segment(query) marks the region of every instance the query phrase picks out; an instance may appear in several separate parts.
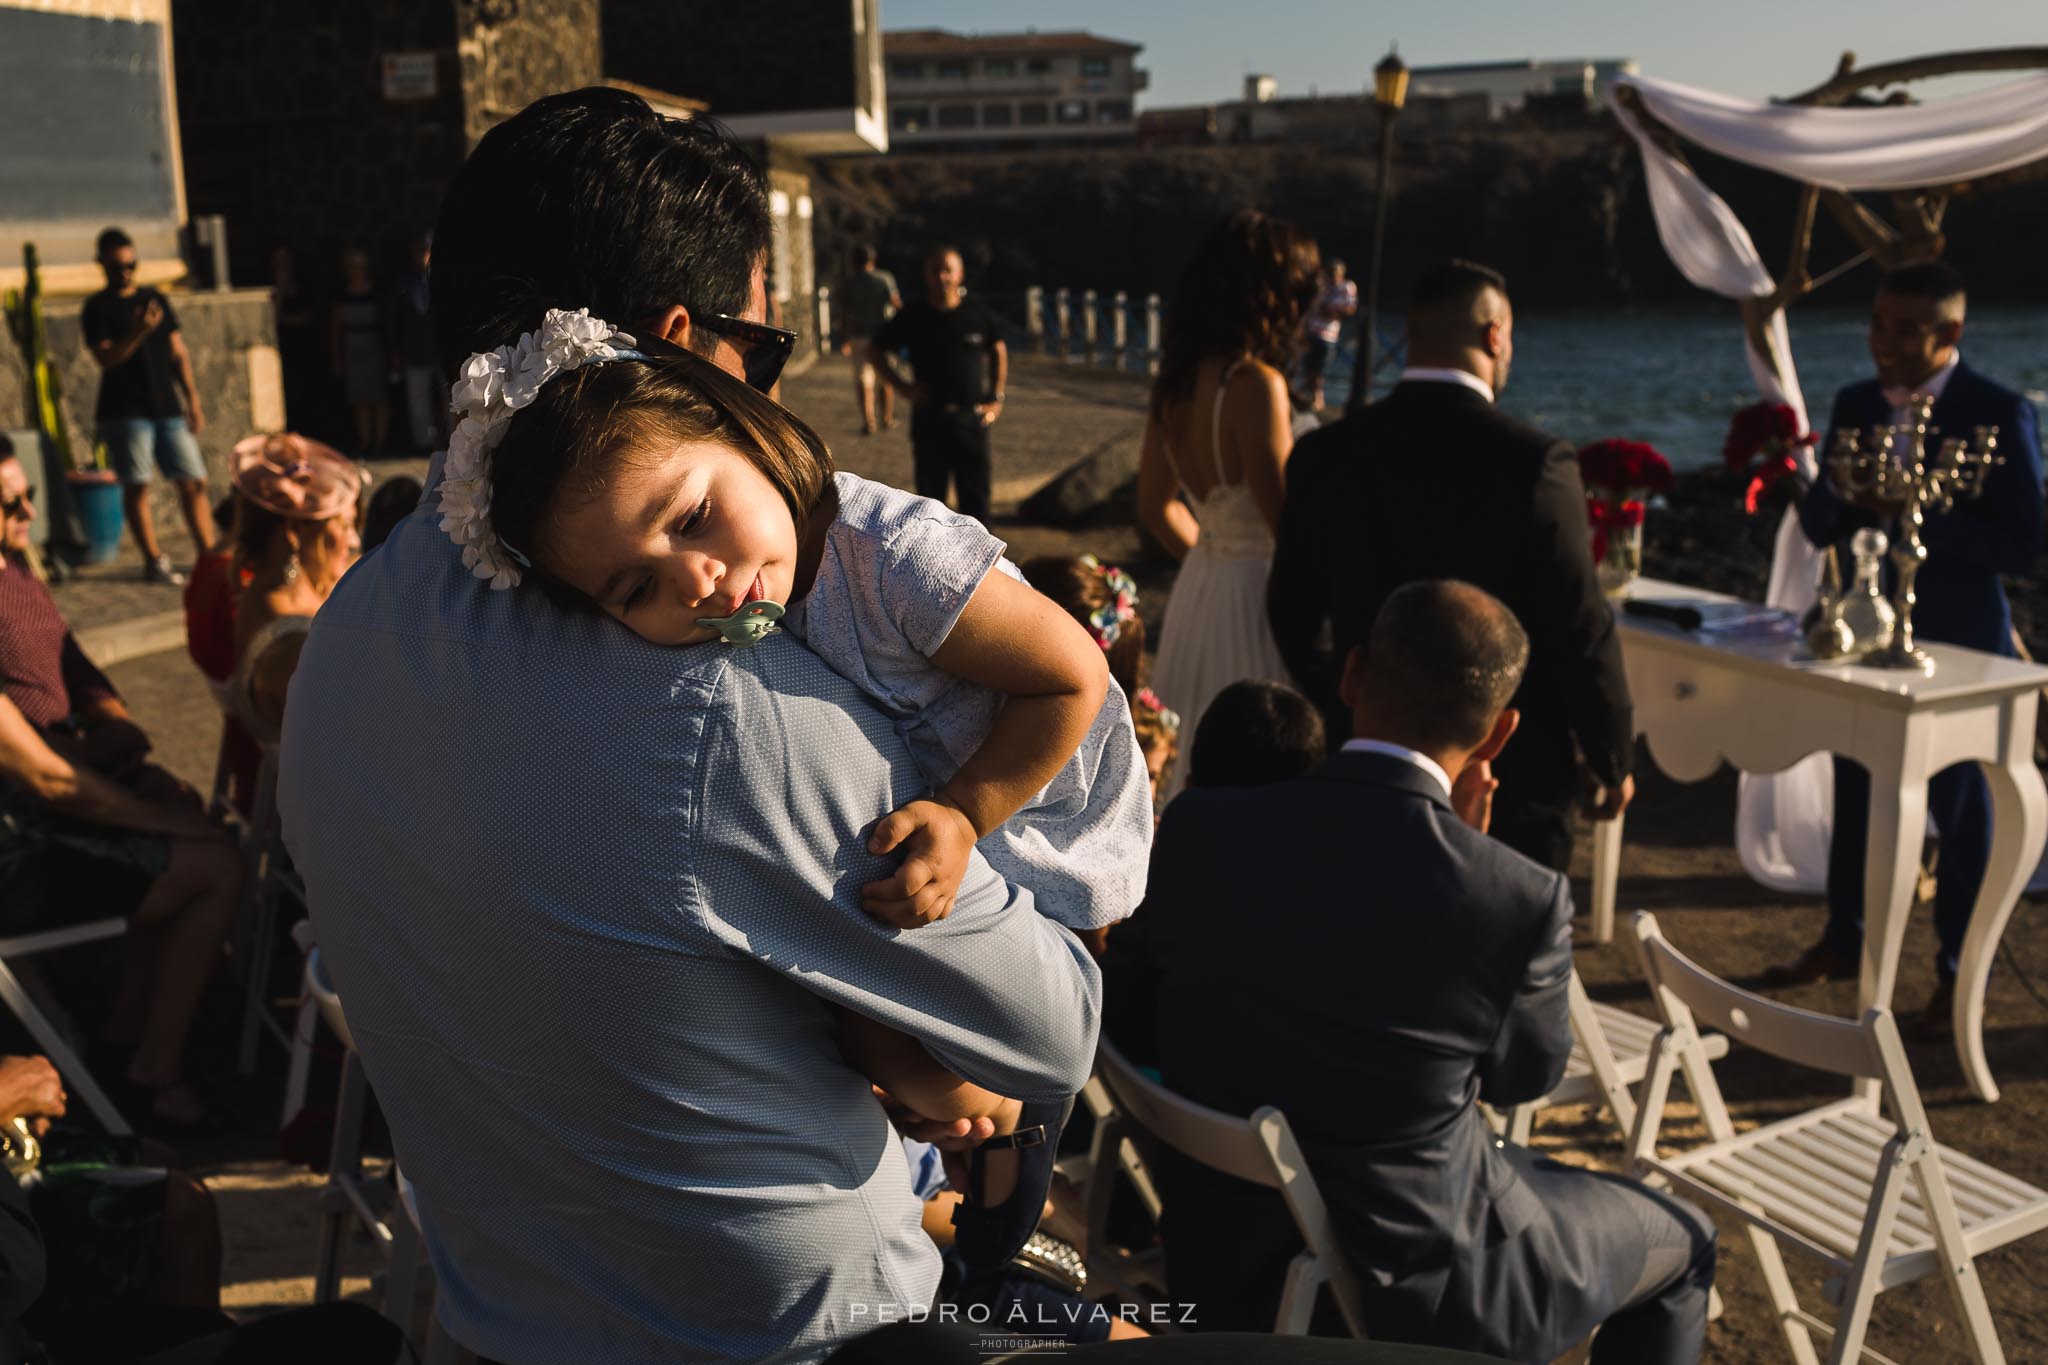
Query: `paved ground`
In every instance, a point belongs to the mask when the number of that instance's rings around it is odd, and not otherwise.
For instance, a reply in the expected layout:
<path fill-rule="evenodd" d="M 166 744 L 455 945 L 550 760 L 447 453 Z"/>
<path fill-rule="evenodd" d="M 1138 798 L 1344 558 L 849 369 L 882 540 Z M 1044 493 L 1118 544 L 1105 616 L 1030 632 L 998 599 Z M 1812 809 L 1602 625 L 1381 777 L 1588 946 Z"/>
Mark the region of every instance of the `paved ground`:
<path fill-rule="evenodd" d="M 1632 813 L 1622 870 L 1622 906 L 1655 909 L 1671 937 L 1711 968 L 1743 981 L 1814 939 L 1822 917 L 1817 899 L 1767 893 L 1744 878 L 1730 845 L 1735 792 L 1731 774 L 1688 788 L 1661 779 L 1642 761 L 1643 788 Z M 2036 983 L 2048 983 L 2048 917 L 2041 902 L 2029 899 L 2014 915 L 1988 1001 L 1987 1051 L 2006 1096 L 1992 1107 L 1968 1099 L 1949 1048 L 1917 1041 L 1909 1047 L 1937 1137 L 2036 1184 L 2048 1185 L 2048 1148 L 2038 1137 L 2048 1116 L 2048 1008 Z M 302 1300 L 310 1293 L 317 1179 L 278 1159 L 272 1128 L 283 1065 L 273 1050 L 255 1082 L 228 1088 L 245 1120 L 241 1133 L 192 1154 L 220 1194 L 227 1235 L 231 1303 L 249 1310 Z M 1010 514 L 1018 496 L 1105 441 L 1136 441 L 1143 418 L 1143 387 L 1127 378 L 1026 361 L 1011 381 L 1009 414 L 997 429 L 998 527 L 1017 556 L 1092 548 L 1112 560 L 1135 561 L 1139 542 L 1128 526 L 1067 535 L 1021 525 Z M 110 670 L 171 767 L 197 783 L 210 779 L 219 719 L 182 650 L 134 658 Z M 785 385 L 785 400 L 820 429 L 845 468 L 880 478 L 907 480 L 910 454 L 903 429 L 860 439 L 843 364 L 829 362 Z M 1981 1266 L 2010 1359 L 2048 1360 L 2048 1239 L 2037 1238 L 1986 1258 Z M 1728 1313 L 1710 1332 L 1709 1360 L 1777 1362 L 1785 1350 L 1767 1313 L 1747 1239 L 1724 1223 L 1720 1275 Z M 1881 1297 L 1872 1342 L 1889 1355 L 1916 1362 L 1964 1360 L 1948 1299 L 1937 1286 L 1922 1283 Z M 1760 1122 L 1838 1092 L 1837 1086 L 1741 1054 L 1722 1066 L 1724 1084 L 1743 1124 Z M 74 619 L 105 626 L 176 608 L 175 593 L 141 587 L 117 565 L 61 590 Z M 1617 1166 L 1619 1137 L 1602 1117 L 1580 1108 L 1546 1115 L 1536 1143 L 1566 1160 Z M 1579 948 L 1579 967 L 1595 997 L 1649 1010 L 1631 952 L 1616 944 Z M 1915 1010 L 1931 986 L 1932 934 L 1923 910 L 1910 929 L 1899 995 L 1902 1010 Z M 1841 1015 L 1853 1009 L 1853 988 L 1845 982 L 1786 993 L 1792 1002 Z M 202 1052 L 221 1059 L 227 1013 L 216 1000 Z M 1155 623 L 1168 576 L 1148 568 L 1146 615 Z M 1793 1263 L 1808 1308 L 1821 1308 L 1819 1273 Z M 355 1287 L 365 1285 L 375 1257 L 358 1245 L 351 1263 Z M 1679 1103 L 1672 1136 L 1684 1140 L 1690 1107 Z"/>

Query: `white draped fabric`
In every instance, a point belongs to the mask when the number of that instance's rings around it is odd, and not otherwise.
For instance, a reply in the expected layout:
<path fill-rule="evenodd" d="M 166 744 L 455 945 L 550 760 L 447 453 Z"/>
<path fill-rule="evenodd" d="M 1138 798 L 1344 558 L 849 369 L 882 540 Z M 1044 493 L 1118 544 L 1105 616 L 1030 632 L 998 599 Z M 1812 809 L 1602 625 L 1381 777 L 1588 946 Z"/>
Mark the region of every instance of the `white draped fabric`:
<path fill-rule="evenodd" d="M 1682 137 L 1719 154 L 1799 181 L 1845 191 L 1908 189 L 1992 175 L 2048 156 L 2048 74 L 2034 74 L 1974 93 L 1927 104 L 1857 109 L 1815 108 L 1741 99 L 1670 82 L 1627 76 L 1614 83 L 1634 89 L 1652 114 Z M 1680 161 L 1658 146 L 1611 91 L 1611 107 L 1641 150 L 1659 236 L 1673 262 L 1693 285 L 1739 301 L 1768 296 L 1776 285 L 1739 218 Z M 1751 878 L 1779 890 L 1818 891 L 1824 887 L 1831 813 L 1831 769 L 1825 756 L 1815 756 L 1777 775 L 1742 777 L 1737 822 L 1737 849 Z M 1820 560 L 1788 512 L 1778 532 L 1766 601 L 1801 612 L 1814 601 Z M 1766 320 L 1771 354 L 1762 354 L 1745 332 L 1750 367 L 1765 400 L 1790 404 L 1806 421 L 1806 408 L 1791 357 L 1783 309 Z M 1808 478 L 1818 475 L 1812 449 L 1801 455 Z"/>

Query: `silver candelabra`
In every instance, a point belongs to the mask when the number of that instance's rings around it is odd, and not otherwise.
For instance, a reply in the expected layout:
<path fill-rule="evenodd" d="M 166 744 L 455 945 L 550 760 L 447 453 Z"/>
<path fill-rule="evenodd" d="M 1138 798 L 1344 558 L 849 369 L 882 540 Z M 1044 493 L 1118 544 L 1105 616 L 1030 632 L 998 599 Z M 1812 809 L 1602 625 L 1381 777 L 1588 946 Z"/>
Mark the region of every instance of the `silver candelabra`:
<path fill-rule="evenodd" d="M 1921 537 L 1926 511 L 1947 512 L 1958 498 L 1978 497 L 1993 466 L 2005 462 L 1996 452 L 1998 428 L 1978 426 L 1969 445 L 1960 436 L 1942 439 L 1933 454 L 1927 451 L 1928 426 L 1934 399 L 1916 393 L 1909 401 L 1909 423 L 1839 431 L 1827 461 L 1833 486 L 1844 499 L 1867 508 L 1874 503 L 1887 512 L 1896 506 L 1901 533 L 1893 538 L 1890 555 L 1897 577 L 1893 600 L 1897 622 L 1890 644 L 1861 661 L 1876 666 L 1933 672 L 1934 660 L 1914 643 L 1912 610 L 1916 600 L 1914 582 L 1929 553 Z"/>

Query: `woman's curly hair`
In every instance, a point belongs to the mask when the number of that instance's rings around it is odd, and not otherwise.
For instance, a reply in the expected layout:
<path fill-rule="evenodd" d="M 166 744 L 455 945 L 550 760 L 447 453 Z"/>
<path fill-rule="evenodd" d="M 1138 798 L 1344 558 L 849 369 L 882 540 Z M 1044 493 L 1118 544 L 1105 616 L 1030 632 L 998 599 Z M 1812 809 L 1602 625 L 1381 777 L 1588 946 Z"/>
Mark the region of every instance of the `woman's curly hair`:
<path fill-rule="evenodd" d="M 1212 230 L 1182 273 L 1167 313 L 1160 368 L 1152 392 L 1152 409 L 1159 412 L 1169 400 L 1191 397 L 1199 364 L 1207 357 L 1247 354 L 1285 373 L 1290 366 L 1302 317 L 1316 294 L 1320 256 L 1316 241 L 1289 222 L 1249 209 L 1234 212 Z"/>

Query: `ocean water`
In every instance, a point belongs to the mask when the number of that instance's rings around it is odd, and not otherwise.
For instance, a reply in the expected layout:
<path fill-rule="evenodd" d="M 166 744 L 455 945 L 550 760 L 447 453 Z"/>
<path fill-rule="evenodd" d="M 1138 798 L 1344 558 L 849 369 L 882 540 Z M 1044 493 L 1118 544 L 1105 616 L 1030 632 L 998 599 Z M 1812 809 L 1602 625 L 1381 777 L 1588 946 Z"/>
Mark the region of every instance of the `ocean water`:
<path fill-rule="evenodd" d="M 1744 353 L 1740 320 L 1732 306 L 1724 313 L 1669 314 L 1641 311 L 1517 316 L 1511 377 L 1499 403 L 1504 409 L 1576 443 L 1614 437 L 1649 441 L 1682 470 L 1716 464 L 1732 412 L 1757 400 Z M 1794 362 L 1812 421 L 1824 428 L 1835 390 L 1873 373 L 1865 342 L 1867 314 L 1854 310 L 1801 310 L 1795 306 L 1788 315 Z M 2048 310 L 1983 308 L 1970 311 L 1961 350 L 1972 367 L 2031 398 L 2048 425 Z M 1348 391 L 1351 357 L 1348 339 L 1330 369 L 1329 403 L 1340 407 Z M 1392 372 L 1381 370 L 1379 392 L 1392 383 Z"/>

